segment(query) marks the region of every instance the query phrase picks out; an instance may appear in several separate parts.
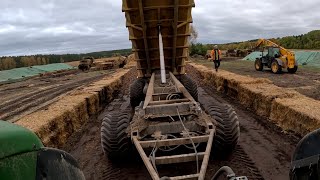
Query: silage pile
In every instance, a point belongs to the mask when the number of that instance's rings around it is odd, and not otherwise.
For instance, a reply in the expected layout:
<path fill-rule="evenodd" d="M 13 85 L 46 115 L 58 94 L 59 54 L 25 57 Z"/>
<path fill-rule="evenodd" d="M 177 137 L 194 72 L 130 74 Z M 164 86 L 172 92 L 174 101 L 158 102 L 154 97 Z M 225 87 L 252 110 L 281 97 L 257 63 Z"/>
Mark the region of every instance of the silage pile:
<path fill-rule="evenodd" d="M 313 130 L 320 128 L 320 101 L 309 98 L 295 91 L 279 87 L 273 84 L 270 80 L 263 78 L 256 78 L 235 74 L 227 71 L 221 70 L 217 73 L 212 69 L 199 64 L 191 63 L 189 64 L 198 71 L 203 78 L 203 82 L 199 83 L 214 87 L 237 100 L 246 107 L 251 109 L 258 115 L 267 117 L 281 127 L 284 131 L 292 131 L 301 135 L 304 135 Z"/>
<path fill-rule="evenodd" d="M 294 51 L 296 60 L 297 61 L 299 65 L 303 65 L 318 66 L 319 68 L 320 64 L 320 52 L 318 51 L 310 51 L 296 50 Z M 252 52 L 252 53 L 243 58 L 243 60 L 247 60 L 254 61 L 257 59 L 255 58 L 260 58 L 262 55 L 262 52 Z M 268 53 L 266 52 L 263 53 L 265 55 Z"/>

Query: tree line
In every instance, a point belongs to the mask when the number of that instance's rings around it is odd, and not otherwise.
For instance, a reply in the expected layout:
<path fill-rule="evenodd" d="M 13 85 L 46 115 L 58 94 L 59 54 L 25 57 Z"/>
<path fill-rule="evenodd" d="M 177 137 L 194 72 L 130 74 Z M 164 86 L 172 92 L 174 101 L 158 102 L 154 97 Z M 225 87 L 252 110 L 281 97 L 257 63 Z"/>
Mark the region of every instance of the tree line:
<path fill-rule="evenodd" d="M 84 54 L 67 54 L 57 55 L 53 54 L 45 55 L 19 56 L 0 57 L 0 70 L 5 70 L 22 67 L 26 67 L 36 65 L 42 65 L 54 63 L 59 63 L 75 61 L 79 60 L 86 56 L 91 56 L 95 58 L 95 59 L 99 58 L 110 57 L 117 55 L 127 55 L 131 54 L 131 49 L 123 49 L 121 50 L 105 51 L 88 53 Z M 274 38 L 270 40 L 288 49 L 320 49 L 320 30 L 315 30 L 306 34 L 302 34 L 297 36 L 290 36 L 279 38 Z M 191 30 L 190 46 L 189 51 L 190 55 L 198 54 L 199 55 L 206 55 L 207 51 L 213 49 L 214 44 L 207 44 L 195 43 L 198 36 L 196 29 L 193 26 Z M 224 44 L 219 44 L 219 49 L 223 50 L 232 49 L 252 49 L 255 45 L 258 39 L 251 40 L 242 42 L 236 42 Z"/>
<path fill-rule="evenodd" d="M 320 49 L 320 30 L 315 30 L 313 31 L 306 33 L 308 34 L 303 34 L 295 36 L 290 36 L 279 38 L 281 37 L 269 39 L 275 43 L 280 45 L 288 49 Z M 223 50 L 234 49 L 253 49 L 257 43 L 258 39 L 254 39 L 252 40 L 241 42 L 237 42 L 222 44 L 218 44 L 219 48 L 219 49 Z M 198 54 L 201 55 L 205 55 L 207 51 L 213 49 L 214 44 L 212 44 L 191 43 L 189 53 L 190 51 L 190 55 Z"/>
<path fill-rule="evenodd" d="M 131 54 L 131 49 L 124 49 L 120 50 L 104 51 L 99 52 L 95 52 L 80 54 L 65 54 L 57 55 L 55 54 L 43 55 L 19 56 L 14 56 L 0 57 L 0 70 L 6 70 L 15 68 L 26 67 L 37 65 L 43 65 L 55 63 L 61 63 L 75 61 L 82 59 L 84 57 L 90 56 L 95 58 L 96 59 L 100 58 L 104 58 L 121 55 L 125 56 Z"/>

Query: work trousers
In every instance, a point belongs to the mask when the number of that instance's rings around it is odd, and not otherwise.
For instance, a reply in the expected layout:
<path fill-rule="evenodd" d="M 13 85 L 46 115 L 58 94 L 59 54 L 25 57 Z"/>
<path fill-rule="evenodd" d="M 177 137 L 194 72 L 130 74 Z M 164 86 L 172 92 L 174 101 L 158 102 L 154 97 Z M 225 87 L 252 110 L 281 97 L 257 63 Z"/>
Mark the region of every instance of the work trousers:
<path fill-rule="evenodd" d="M 214 60 L 214 64 L 216 70 L 217 69 L 220 67 L 220 60 Z"/>

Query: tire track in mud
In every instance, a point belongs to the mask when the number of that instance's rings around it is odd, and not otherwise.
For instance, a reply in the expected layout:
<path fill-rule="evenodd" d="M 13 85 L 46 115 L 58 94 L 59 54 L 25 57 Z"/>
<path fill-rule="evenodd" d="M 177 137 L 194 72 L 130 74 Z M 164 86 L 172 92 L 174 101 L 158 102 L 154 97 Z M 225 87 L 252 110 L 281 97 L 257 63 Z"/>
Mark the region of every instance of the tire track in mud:
<path fill-rule="evenodd" d="M 264 180 L 262 179 L 264 179 L 261 174 L 259 170 L 256 166 L 256 165 L 245 152 L 241 146 L 239 145 L 238 145 L 233 155 L 233 159 L 231 161 L 231 166 L 235 167 L 235 171 L 237 171 L 243 169 L 243 167 L 247 168 L 247 171 L 249 171 L 248 176 L 247 174 L 248 179 Z M 236 174 L 241 175 L 242 175 L 241 171 Z"/>
<path fill-rule="evenodd" d="M 135 164 L 130 164 L 119 166 L 113 164 L 109 161 L 107 161 L 100 174 L 101 174 L 99 178 L 99 179 L 104 180 L 141 180 L 151 180 L 151 176 L 150 178 L 148 171 L 145 168 L 143 163 L 139 162 L 138 162 Z"/>
<path fill-rule="evenodd" d="M 112 73 L 112 71 L 106 74 L 102 74 L 97 76 L 78 80 L 73 82 L 67 82 L 63 84 L 54 85 L 47 87 L 43 90 L 38 90 L 34 92 L 28 93 L 1 104 L 0 107 L 0 119 L 6 120 L 12 122 L 14 122 L 20 118 L 21 116 L 29 114 L 35 111 L 45 107 L 50 104 L 58 100 L 58 97 L 63 94 L 76 88 L 86 84 L 100 79 Z"/>

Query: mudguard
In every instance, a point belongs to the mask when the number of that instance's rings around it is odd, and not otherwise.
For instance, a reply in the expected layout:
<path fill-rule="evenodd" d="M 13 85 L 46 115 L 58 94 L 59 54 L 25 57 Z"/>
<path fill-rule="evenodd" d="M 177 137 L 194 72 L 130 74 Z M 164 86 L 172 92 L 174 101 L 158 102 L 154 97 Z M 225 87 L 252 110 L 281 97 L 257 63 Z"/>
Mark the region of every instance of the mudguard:
<path fill-rule="evenodd" d="M 61 180 L 84 180 L 85 177 L 76 160 L 68 153 L 61 150 L 44 147 L 39 138 L 31 131 L 21 126 L 0 120 L 0 179 L 21 180 Z"/>
<path fill-rule="evenodd" d="M 290 177 L 291 180 L 311 180 L 315 179 L 316 180 L 320 179 L 320 165 L 319 167 L 320 161 L 320 129 L 318 129 L 306 135 L 298 144 L 293 155 L 291 164 Z"/>
<path fill-rule="evenodd" d="M 36 173 L 36 180 L 41 180 L 45 179 L 48 180 L 58 180 L 62 179 L 67 180 L 85 180 L 85 179 L 84 175 L 79 166 L 77 162 L 70 154 L 65 152 L 61 150 L 50 148 L 43 148 L 42 150 L 38 152 L 37 164 Z"/>
<path fill-rule="evenodd" d="M 277 58 L 275 58 L 275 59 L 281 67 L 284 67 L 283 61 L 281 59 Z"/>

